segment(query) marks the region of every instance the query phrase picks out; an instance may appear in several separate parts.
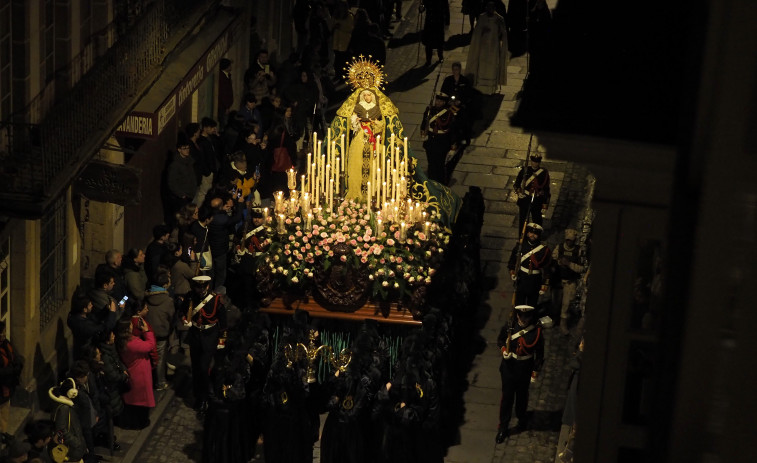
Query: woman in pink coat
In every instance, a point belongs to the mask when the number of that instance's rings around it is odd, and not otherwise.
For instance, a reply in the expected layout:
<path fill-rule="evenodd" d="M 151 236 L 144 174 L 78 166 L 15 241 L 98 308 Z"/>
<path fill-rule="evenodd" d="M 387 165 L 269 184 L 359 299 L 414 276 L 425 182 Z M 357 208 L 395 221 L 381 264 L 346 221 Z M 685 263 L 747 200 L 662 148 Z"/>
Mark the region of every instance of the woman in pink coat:
<path fill-rule="evenodd" d="M 125 405 L 124 412 L 119 416 L 118 425 L 125 429 L 143 429 L 149 425 L 149 409 L 155 407 L 152 379 L 152 368 L 150 354 L 156 345 L 154 334 L 143 320 L 142 337 L 133 336 L 131 320 L 118 321 L 116 347 L 129 372 L 131 389 L 121 394 Z"/>

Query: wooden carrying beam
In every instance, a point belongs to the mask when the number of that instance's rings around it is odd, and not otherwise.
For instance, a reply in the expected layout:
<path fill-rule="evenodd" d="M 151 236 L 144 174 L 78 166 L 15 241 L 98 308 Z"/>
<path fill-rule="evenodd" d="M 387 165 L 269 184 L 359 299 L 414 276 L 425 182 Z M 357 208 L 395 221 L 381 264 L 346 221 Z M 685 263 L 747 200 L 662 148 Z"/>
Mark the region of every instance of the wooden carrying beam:
<path fill-rule="evenodd" d="M 296 309 L 304 310 L 308 312 L 311 317 L 318 318 L 327 318 L 358 322 L 367 319 L 375 320 L 381 323 L 412 325 L 420 326 L 422 321 L 414 319 L 411 313 L 406 309 L 398 309 L 396 303 L 392 305 L 386 317 L 380 307 L 374 303 L 367 303 L 359 309 L 353 312 L 346 312 L 332 311 L 325 308 L 311 299 L 307 301 L 297 301 L 289 306 L 285 305 L 281 298 L 275 298 L 268 307 L 262 307 L 258 310 L 265 313 L 280 315 L 292 315 Z"/>

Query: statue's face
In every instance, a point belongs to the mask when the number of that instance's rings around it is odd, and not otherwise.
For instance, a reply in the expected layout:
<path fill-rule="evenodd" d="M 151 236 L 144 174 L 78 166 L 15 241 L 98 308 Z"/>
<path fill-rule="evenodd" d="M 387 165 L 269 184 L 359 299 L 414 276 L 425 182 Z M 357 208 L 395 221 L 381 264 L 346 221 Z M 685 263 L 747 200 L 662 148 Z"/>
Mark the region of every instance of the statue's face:
<path fill-rule="evenodd" d="M 373 102 L 373 94 L 369 92 L 365 92 L 364 94 L 363 92 L 363 99 L 366 103 L 370 103 Z"/>

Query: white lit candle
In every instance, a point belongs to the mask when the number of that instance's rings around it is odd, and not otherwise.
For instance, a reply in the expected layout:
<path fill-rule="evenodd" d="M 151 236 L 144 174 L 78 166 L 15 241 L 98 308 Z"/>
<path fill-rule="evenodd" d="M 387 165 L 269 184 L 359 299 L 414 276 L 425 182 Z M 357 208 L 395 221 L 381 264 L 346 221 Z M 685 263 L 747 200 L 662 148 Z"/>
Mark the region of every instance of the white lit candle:
<path fill-rule="evenodd" d="M 404 175 L 408 177 L 408 138 L 404 136 L 404 160 L 403 158 L 404 166 Z"/>
<path fill-rule="evenodd" d="M 429 226 L 430 224 L 427 220 L 424 224 L 424 234 L 427 240 L 429 238 L 428 234 L 429 230 Z"/>
<path fill-rule="evenodd" d="M 335 162 L 334 176 L 335 178 L 335 190 L 337 197 L 341 197 L 340 190 L 340 166 L 341 162 L 339 156 L 337 156 Z"/>
<path fill-rule="evenodd" d="M 341 144 L 341 150 L 340 150 L 342 157 L 344 157 L 346 160 L 345 147 L 345 135 L 343 132 L 341 135 L 341 141 L 340 146 Z M 344 165 L 342 165 L 342 170 L 344 173 Z"/>
<path fill-rule="evenodd" d="M 263 220 L 264 224 L 267 224 L 269 216 L 269 211 L 268 207 L 264 207 L 266 208 L 263 208 Z"/>
<path fill-rule="evenodd" d="M 330 184 L 329 185 L 329 211 L 333 211 L 333 195 L 334 179 L 332 178 L 330 179 L 329 180 Z"/>
<path fill-rule="evenodd" d="M 302 175 L 301 178 L 301 193 L 304 197 L 305 191 L 305 175 Z"/>
<path fill-rule="evenodd" d="M 397 187 L 397 170 L 393 168 L 392 173 L 392 199 L 397 200 L 398 196 Z"/>
<path fill-rule="evenodd" d="M 307 231 L 313 230 L 312 229 L 312 217 L 313 217 L 312 213 L 308 212 L 307 214 L 306 223 L 306 227 Z"/>
<path fill-rule="evenodd" d="M 279 217 L 277 232 L 281 234 L 285 233 L 285 222 L 284 224 L 285 217 L 283 214 L 279 214 L 278 219 Z"/>
<path fill-rule="evenodd" d="M 400 240 L 403 241 L 406 239 L 406 224 L 403 220 L 400 225 Z"/>

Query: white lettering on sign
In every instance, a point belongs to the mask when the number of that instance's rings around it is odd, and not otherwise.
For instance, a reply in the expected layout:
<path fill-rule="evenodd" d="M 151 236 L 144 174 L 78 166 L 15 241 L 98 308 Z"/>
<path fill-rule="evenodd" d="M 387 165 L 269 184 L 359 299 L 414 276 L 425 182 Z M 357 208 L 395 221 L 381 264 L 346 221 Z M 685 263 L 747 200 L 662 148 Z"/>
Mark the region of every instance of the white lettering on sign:
<path fill-rule="evenodd" d="M 206 66 L 206 69 L 213 69 L 218 62 L 228 49 L 228 34 L 224 34 L 207 54 L 205 66 Z"/>
<path fill-rule="evenodd" d="M 146 116 L 129 115 L 119 127 L 118 130 L 120 132 L 143 135 L 149 136 L 153 136 L 153 121 L 152 117 Z"/>
<path fill-rule="evenodd" d="M 181 106 L 184 102 L 194 91 L 204 79 L 205 75 L 205 68 L 203 64 L 199 64 L 196 68 L 194 74 L 187 78 L 184 82 L 180 87 L 178 93 L 178 105 Z"/>
<path fill-rule="evenodd" d="M 162 132 L 164 128 L 174 115 L 176 111 L 176 96 L 175 94 L 170 97 L 160 109 L 158 113 L 158 135 Z"/>

